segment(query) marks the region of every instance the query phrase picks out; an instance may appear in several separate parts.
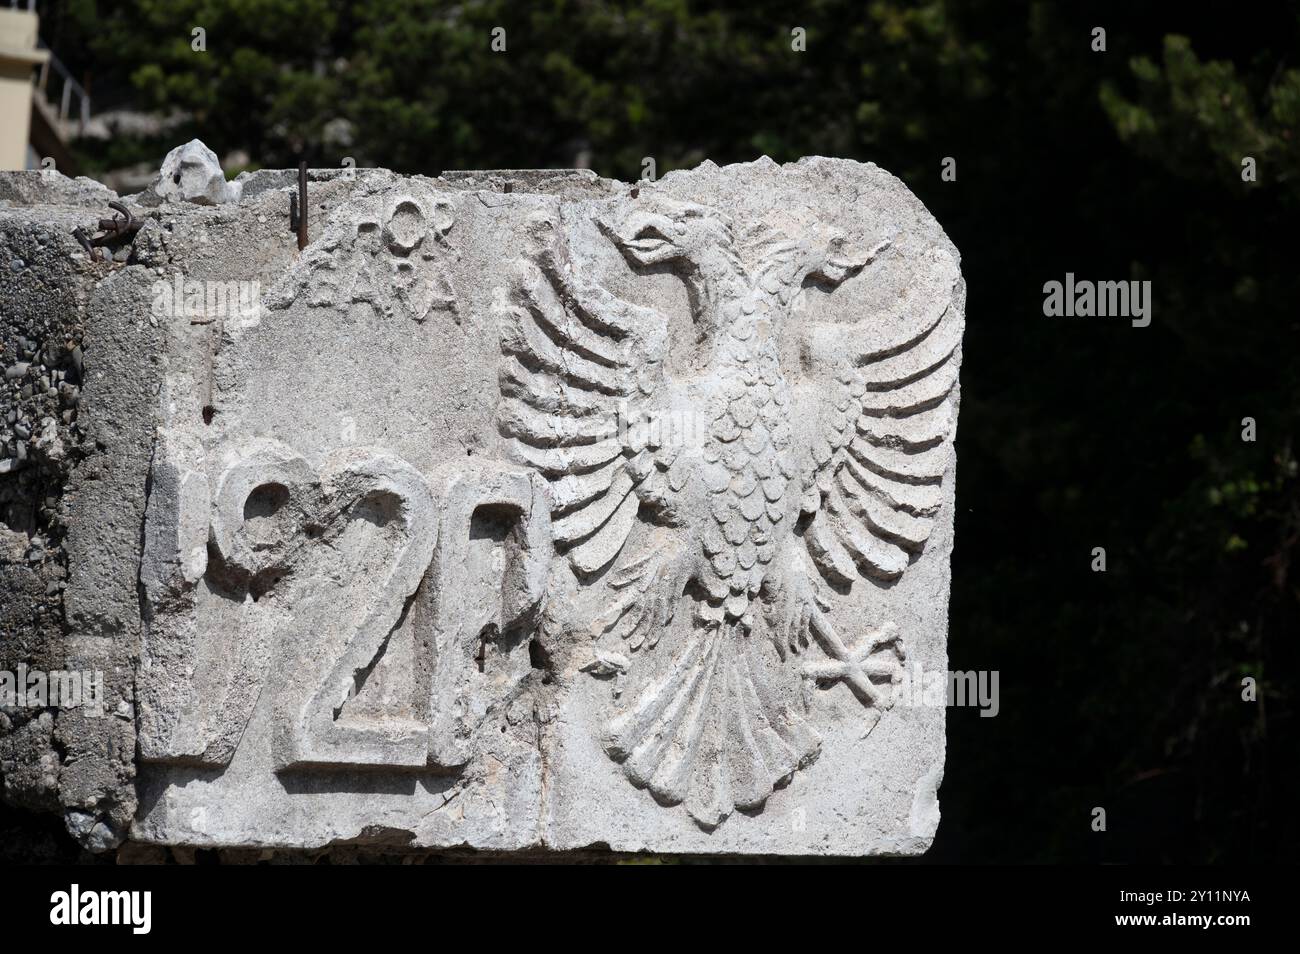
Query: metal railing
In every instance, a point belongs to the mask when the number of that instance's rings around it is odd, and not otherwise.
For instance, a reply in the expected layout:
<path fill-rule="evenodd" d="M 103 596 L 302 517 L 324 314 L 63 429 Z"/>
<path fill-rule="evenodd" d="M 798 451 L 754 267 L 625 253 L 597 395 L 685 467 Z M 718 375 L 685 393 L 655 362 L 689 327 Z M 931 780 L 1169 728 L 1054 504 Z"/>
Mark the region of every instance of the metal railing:
<path fill-rule="evenodd" d="M 42 64 L 36 82 L 36 87 L 46 102 L 53 110 L 53 101 L 50 95 L 50 78 L 51 70 L 55 74 L 59 97 L 58 119 L 66 134 L 66 126 L 69 122 L 75 100 L 77 111 L 77 134 L 84 133 L 84 129 L 90 118 L 90 96 L 51 51 L 48 59 Z M 43 42 L 38 40 L 38 48 L 49 51 Z"/>

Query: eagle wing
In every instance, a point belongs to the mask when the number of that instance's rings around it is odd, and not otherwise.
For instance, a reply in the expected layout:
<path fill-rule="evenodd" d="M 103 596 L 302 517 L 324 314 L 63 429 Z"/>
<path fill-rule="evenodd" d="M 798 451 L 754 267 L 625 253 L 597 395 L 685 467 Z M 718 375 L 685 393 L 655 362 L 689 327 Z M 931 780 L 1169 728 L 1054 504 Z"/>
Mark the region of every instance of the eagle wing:
<path fill-rule="evenodd" d="M 533 222 L 533 235 L 542 237 L 518 267 L 500 315 L 501 341 L 499 428 L 515 458 L 540 472 L 550 484 L 554 541 L 579 573 L 594 574 L 607 566 L 621 550 L 635 523 L 641 499 L 665 492 L 666 451 L 644 424 L 662 383 L 666 320 L 654 311 L 628 303 L 579 277 L 550 218 Z"/>
<path fill-rule="evenodd" d="M 824 325 L 810 330 L 812 351 L 825 355 L 839 354 L 840 371 L 822 404 L 819 424 L 805 461 L 801 509 L 807 521 L 803 538 L 812 561 L 829 584 L 843 588 L 863 575 L 885 582 L 899 578 L 929 539 L 944 500 L 943 482 L 952 464 L 965 292 L 957 261 L 949 251 L 935 247 L 899 307 L 917 310 L 906 317 L 911 334 L 905 342 L 880 351 L 852 337 L 852 325 Z"/>

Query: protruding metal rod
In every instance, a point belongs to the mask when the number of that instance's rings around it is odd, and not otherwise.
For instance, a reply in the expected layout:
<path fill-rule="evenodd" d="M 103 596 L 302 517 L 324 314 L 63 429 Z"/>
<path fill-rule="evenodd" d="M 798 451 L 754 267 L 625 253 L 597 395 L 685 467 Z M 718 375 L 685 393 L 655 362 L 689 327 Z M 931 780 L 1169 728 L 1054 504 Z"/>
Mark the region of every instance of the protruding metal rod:
<path fill-rule="evenodd" d="M 213 332 L 211 327 L 203 329 L 205 342 L 205 352 L 204 377 L 202 391 L 202 398 L 201 415 L 205 425 L 210 425 L 215 416 L 214 395 L 214 375 Z"/>
<path fill-rule="evenodd" d="M 297 223 L 298 233 L 298 247 L 300 251 L 304 249 L 308 243 L 308 215 L 307 192 L 307 161 L 300 161 L 298 169 L 298 219 Z"/>
<path fill-rule="evenodd" d="M 91 261 L 98 261 L 98 254 L 97 249 L 93 247 L 89 239 L 85 234 L 82 228 L 75 227 L 72 234 L 87 253 Z"/>

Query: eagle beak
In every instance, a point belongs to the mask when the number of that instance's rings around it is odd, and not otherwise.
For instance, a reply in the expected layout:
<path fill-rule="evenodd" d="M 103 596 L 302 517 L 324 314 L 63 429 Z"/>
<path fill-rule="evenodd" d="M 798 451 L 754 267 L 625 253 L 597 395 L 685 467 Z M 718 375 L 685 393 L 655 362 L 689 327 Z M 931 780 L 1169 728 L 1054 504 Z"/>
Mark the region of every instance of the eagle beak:
<path fill-rule="evenodd" d="M 664 216 L 647 212 L 635 212 L 627 216 L 615 229 L 601 224 L 626 254 L 640 264 L 649 265 L 675 256 L 678 252 L 678 247 L 672 236 L 677 230 L 672 220 Z"/>
<path fill-rule="evenodd" d="M 892 240 L 885 240 L 870 248 L 851 247 L 840 238 L 831 243 L 826 259 L 818 267 L 813 270 L 812 275 L 832 285 L 839 284 L 871 262 L 892 244 Z"/>

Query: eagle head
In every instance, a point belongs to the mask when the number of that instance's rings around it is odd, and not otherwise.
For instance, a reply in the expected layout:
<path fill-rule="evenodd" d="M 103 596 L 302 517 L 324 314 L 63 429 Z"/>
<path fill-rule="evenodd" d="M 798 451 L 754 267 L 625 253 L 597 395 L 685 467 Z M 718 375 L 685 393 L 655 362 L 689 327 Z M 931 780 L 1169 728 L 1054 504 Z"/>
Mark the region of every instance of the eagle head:
<path fill-rule="evenodd" d="M 623 199 L 612 209 L 597 218 L 598 224 L 633 265 L 648 266 L 679 260 L 701 267 L 717 251 L 731 247 L 733 239 L 730 223 L 718 211 L 696 204 L 650 195 Z"/>

